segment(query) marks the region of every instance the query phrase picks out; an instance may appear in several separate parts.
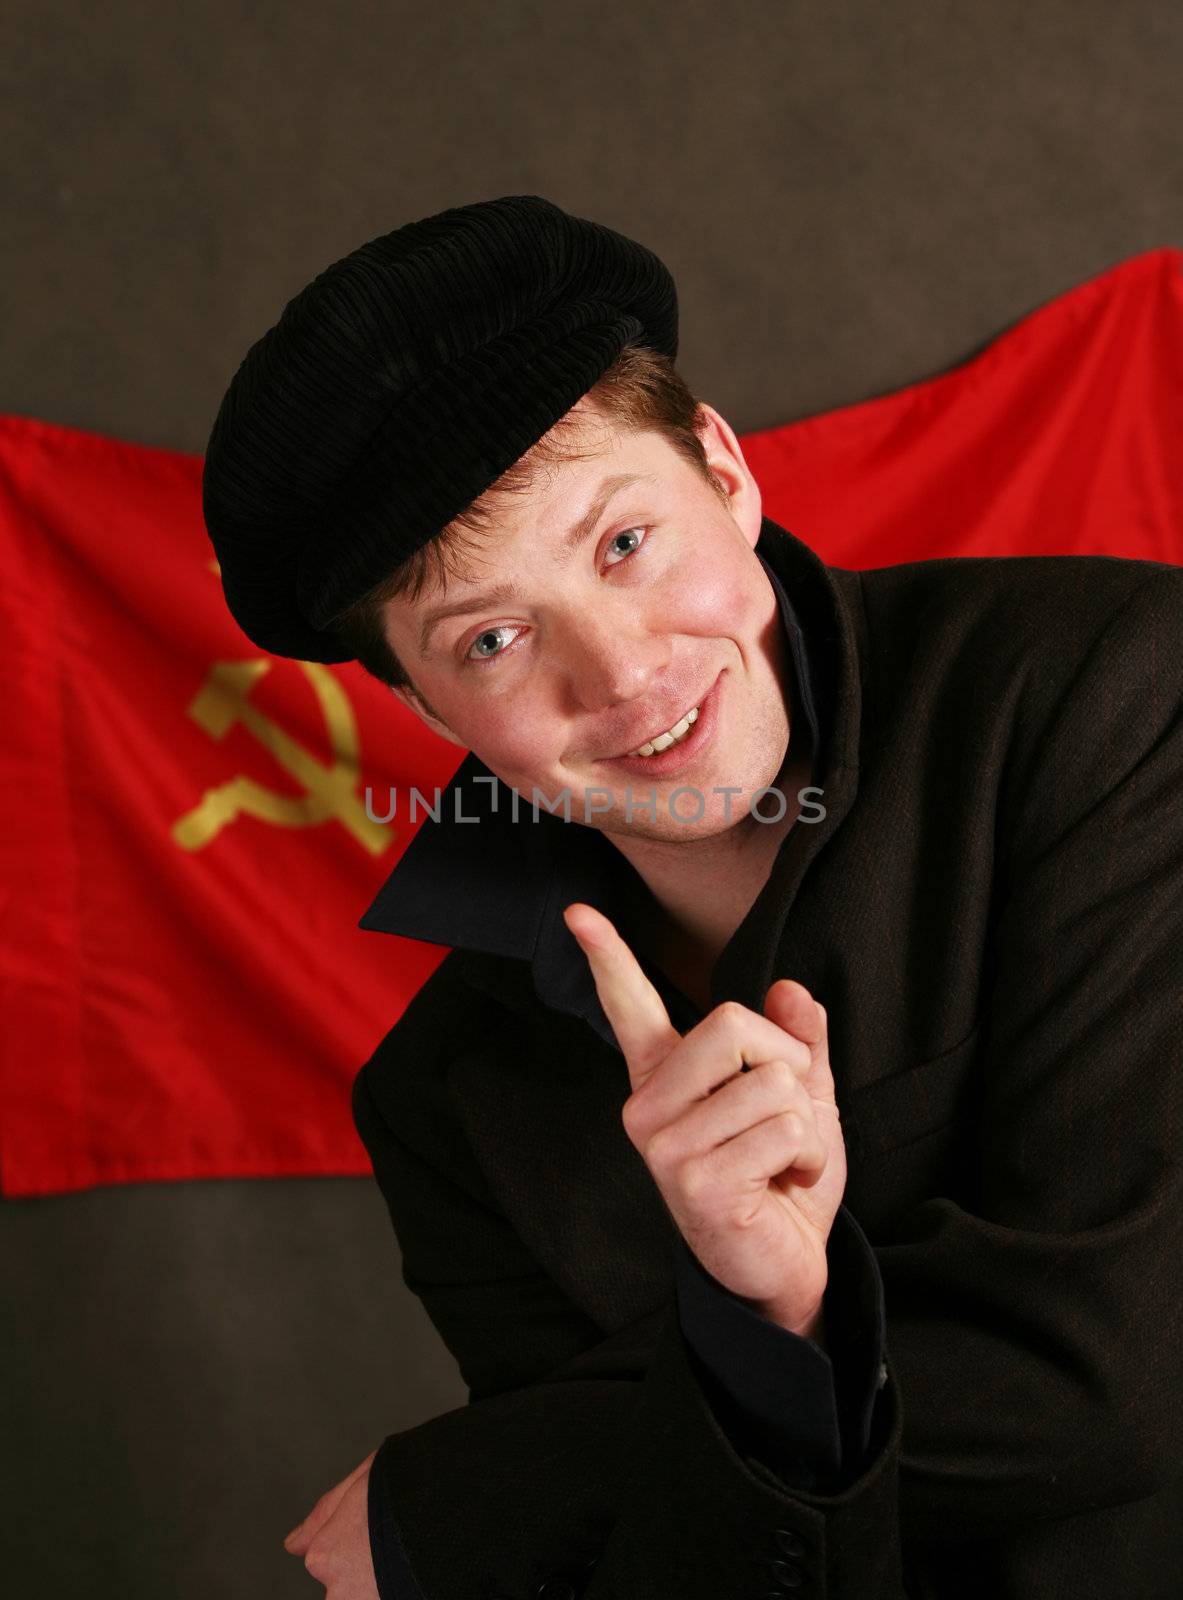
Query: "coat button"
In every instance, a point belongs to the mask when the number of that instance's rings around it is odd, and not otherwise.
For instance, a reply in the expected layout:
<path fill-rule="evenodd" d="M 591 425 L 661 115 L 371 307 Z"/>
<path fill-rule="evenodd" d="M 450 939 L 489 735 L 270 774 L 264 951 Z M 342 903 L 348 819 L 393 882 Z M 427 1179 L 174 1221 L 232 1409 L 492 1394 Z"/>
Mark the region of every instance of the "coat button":
<path fill-rule="evenodd" d="M 775 1560 L 770 1563 L 770 1569 L 773 1579 L 784 1588 L 788 1589 L 800 1587 L 803 1581 L 803 1575 L 800 1568 L 786 1561 L 780 1560 Z"/>
<path fill-rule="evenodd" d="M 879 1369 L 877 1380 L 877 1388 L 882 1389 L 886 1384 L 888 1375 L 887 1368 L 885 1363 L 881 1363 Z"/>
<path fill-rule="evenodd" d="M 776 1529 L 774 1535 L 774 1539 L 778 1548 L 783 1554 L 791 1556 L 799 1556 L 803 1554 L 805 1548 L 804 1541 L 790 1529 Z"/>

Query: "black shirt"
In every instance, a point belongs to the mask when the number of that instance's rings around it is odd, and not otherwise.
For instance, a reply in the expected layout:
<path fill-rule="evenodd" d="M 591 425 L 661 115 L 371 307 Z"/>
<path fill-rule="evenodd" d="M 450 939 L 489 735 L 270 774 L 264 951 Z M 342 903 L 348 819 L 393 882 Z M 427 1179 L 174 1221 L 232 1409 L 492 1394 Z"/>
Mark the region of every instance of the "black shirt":
<path fill-rule="evenodd" d="M 582 1017 L 615 1049 L 615 1036 L 599 1002 L 590 966 L 562 922 L 562 908 L 579 899 L 607 914 L 626 938 L 638 876 L 606 836 L 589 827 L 567 822 L 505 788 L 470 752 L 439 799 L 438 818 L 428 817 L 359 924 L 363 928 L 514 957 L 530 963 L 536 992 L 542 1004 Z M 854 1218 L 843 1205 L 836 1216 L 828 1244 L 829 1279 L 823 1302 L 827 1350 L 763 1317 L 708 1274 L 680 1236 L 675 1245 L 674 1277 L 679 1322 L 697 1373 L 718 1420 L 737 1450 L 762 1462 L 789 1486 L 836 1494 L 863 1471 L 877 1392 L 883 1386 L 884 1303 L 876 1257 Z M 776 594 L 793 668 L 791 741 L 805 738 L 816 759 L 824 710 L 818 703 L 807 641 L 785 588 L 766 560 L 757 552 Z M 371 1467 L 369 1501 L 371 1543 L 381 1600 L 424 1600 L 403 1555 L 383 1481 L 381 1449 Z M 684 1033 L 701 1021 L 702 1012 L 659 968 L 636 956 L 664 1001 L 674 1026 Z"/>

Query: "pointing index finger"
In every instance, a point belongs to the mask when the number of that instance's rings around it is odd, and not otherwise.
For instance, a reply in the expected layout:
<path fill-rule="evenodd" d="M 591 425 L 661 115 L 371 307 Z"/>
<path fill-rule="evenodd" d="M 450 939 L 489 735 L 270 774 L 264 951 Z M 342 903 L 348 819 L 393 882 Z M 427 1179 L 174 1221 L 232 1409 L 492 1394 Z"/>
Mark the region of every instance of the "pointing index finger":
<path fill-rule="evenodd" d="M 589 961 L 600 1002 L 625 1057 L 634 1090 L 640 1086 L 681 1039 L 656 988 L 646 976 L 629 946 L 606 916 L 585 902 L 574 902 L 563 910 L 564 921 Z"/>

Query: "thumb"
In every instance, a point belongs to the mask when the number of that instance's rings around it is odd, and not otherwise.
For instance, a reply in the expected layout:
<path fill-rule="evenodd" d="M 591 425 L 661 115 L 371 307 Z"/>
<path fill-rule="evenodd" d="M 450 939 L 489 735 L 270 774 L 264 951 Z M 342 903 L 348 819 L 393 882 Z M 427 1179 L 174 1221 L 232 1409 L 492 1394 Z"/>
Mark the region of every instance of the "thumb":
<path fill-rule="evenodd" d="M 285 1537 L 283 1541 L 284 1546 L 291 1554 L 303 1554 L 302 1550 L 298 1549 L 297 1545 L 304 1526 L 303 1522 L 296 1525 Z"/>
<path fill-rule="evenodd" d="M 766 1018 L 810 1047 L 811 1064 L 804 1081 L 813 1099 L 835 1101 L 835 1088 L 829 1060 L 828 1017 L 824 1007 L 814 999 L 804 985 L 795 980 L 779 979 L 770 988 L 765 996 L 764 1011 Z"/>
<path fill-rule="evenodd" d="M 317 1533 L 335 1512 L 339 1503 L 348 1489 L 362 1474 L 367 1472 L 376 1454 L 376 1450 L 365 1457 L 348 1476 L 323 1495 L 305 1519 L 294 1528 L 283 1540 L 284 1547 L 290 1554 L 303 1556 Z"/>

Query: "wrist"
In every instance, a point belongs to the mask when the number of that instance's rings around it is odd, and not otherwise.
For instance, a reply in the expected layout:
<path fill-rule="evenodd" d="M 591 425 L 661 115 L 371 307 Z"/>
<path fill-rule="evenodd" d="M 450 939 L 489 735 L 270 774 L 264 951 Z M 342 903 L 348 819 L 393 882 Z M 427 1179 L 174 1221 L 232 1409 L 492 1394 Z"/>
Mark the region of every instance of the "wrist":
<path fill-rule="evenodd" d="M 756 1309 L 763 1315 L 787 1331 L 810 1340 L 819 1346 L 823 1351 L 827 1351 L 824 1309 L 824 1302 L 820 1302 L 808 1316 L 802 1319 L 798 1311 L 779 1310 L 775 1305 L 757 1305 Z"/>

